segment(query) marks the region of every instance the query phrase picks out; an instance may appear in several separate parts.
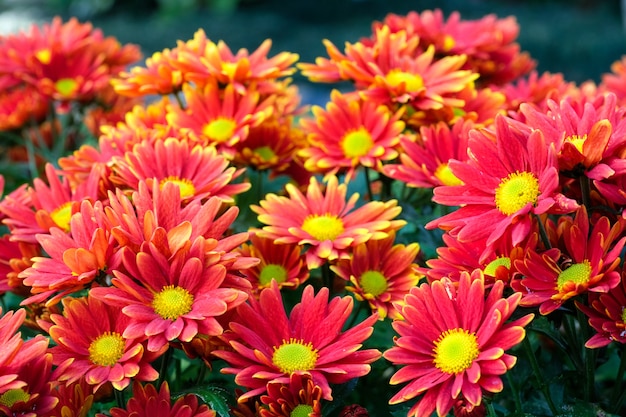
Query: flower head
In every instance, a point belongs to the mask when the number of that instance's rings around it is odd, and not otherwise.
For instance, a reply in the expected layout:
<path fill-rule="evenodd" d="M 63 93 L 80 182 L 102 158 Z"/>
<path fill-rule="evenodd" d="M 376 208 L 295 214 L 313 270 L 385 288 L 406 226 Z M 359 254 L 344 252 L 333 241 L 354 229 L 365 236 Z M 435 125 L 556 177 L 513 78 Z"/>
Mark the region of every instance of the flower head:
<path fill-rule="evenodd" d="M 306 374 L 292 373 L 288 384 L 273 382 L 268 383 L 267 390 L 267 394 L 261 396 L 261 402 L 266 406 L 260 409 L 260 417 L 287 417 L 298 416 L 321 417 L 322 395 L 322 391 L 320 387 L 315 385 L 310 374 Z"/>
<path fill-rule="evenodd" d="M 446 278 L 411 289 L 401 310 L 402 319 L 393 321 L 393 328 L 398 334 L 393 346 L 382 355 L 394 364 L 404 366 L 389 380 L 392 385 L 409 382 L 388 401 L 393 405 L 420 396 L 417 402 L 409 411 L 409 416 L 426 416 L 436 411 L 439 417 L 444 416 L 453 408 L 457 399 L 463 398 L 473 406 L 480 406 L 483 391 L 494 393 L 503 390 L 501 376 L 514 366 L 516 358 L 504 352 L 523 340 L 525 336 L 524 326 L 532 320 L 533 314 L 527 315 L 512 322 L 508 321 L 518 305 L 521 295 L 515 294 L 503 299 L 503 282 L 496 283 L 488 294 L 485 293 L 483 274 L 479 269 L 470 273 L 462 273 L 457 286 Z"/>
<path fill-rule="evenodd" d="M 259 221 L 267 225 L 255 232 L 261 237 L 273 239 L 277 244 L 294 243 L 301 245 L 310 245 L 306 252 L 307 265 L 311 268 L 321 265 L 325 260 L 332 261 L 347 256 L 352 247 L 372 239 L 380 239 L 386 237 L 391 232 L 400 228 L 406 223 L 402 220 L 392 220 L 402 211 L 395 200 L 384 202 L 373 201 L 354 209 L 359 196 L 356 192 L 346 201 L 347 184 L 339 184 L 337 177 L 330 175 L 324 191 L 314 176 L 311 179 L 305 195 L 292 184 L 287 184 L 286 189 L 289 197 L 269 194 L 258 205 L 252 205 L 251 209 L 258 214 Z"/>
<path fill-rule="evenodd" d="M 345 331 L 341 331 L 353 308 L 353 299 L 349 297 L 329 299 L 329 290 L 324 287 L 314 296 L 313 286 L 305 286 L 301 300 L 287 316 L 278 285 L 274 283 L 271 287 L 263 290 L 258 299 L 250 298 L 249 303 L 239 306 L 237 316 L 230 324 L 230 332 L 225 332 L 223 337 L 230 343 L 233 351 L 217 351 L 213 353 L 228 363 L 228 367 L 222 369 L 223 373 L 235 374 L 235 383 L 251 390 L 239 397 L 239 402 L 266 392 L 268 383 L 290 384 L 291 374 L 310 374 L 314 384 L 321 387 L 323 399 L 332 400 L 331 384 L 344 383 L 353 378 L 365 375 L 369 372 L 371 363 L 380 357 L 380 352 L 374 349 L 359 350 L 363 341 L 372 333 L 372 325 L 377 319 L 376 313 Z"/>

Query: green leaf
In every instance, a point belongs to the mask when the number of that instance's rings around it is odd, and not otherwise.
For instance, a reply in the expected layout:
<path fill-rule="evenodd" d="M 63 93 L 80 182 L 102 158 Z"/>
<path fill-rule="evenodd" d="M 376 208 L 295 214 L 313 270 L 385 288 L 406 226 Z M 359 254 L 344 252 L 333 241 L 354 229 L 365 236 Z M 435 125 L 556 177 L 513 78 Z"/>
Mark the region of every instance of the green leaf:
<path fill-rule="evenodd" d="M 191 394 L 195 395 L 199 398 L 213 410 L 216 412 L 219 417 L 229 417 L 230 413 L 229 398 L 229 394 L 227 390 L 218 386 L 207 386 L 203 387 L 195 387 L 189 390 L 186 390 L 172 397 L 174 400 L 187 394 Z"/>

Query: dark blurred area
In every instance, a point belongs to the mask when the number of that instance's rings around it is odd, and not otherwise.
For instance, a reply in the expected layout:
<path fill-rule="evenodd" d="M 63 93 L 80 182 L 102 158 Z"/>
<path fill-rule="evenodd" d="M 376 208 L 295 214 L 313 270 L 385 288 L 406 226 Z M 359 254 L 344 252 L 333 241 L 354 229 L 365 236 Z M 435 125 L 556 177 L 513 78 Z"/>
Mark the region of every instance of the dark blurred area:
<path fill-rule="evenodd" d="M 273 39 L 271 55 L 284 51 L 299 53 L 301 62 L 313 62 L 317 56 L 327 56 L 322 40 L 327 38 L 342 50 L 345 42 L 355 42 L 361 37 L 370 35 L 372 21 L 383 19 L 388 13 L 405 14 L 410 11 L 440 8 L 446 16 L 456 9 L 464 19 L 477 19 L 492 13 L 499 17 L 516 16 L 520 29 L 518 42 L 538 63 L 538 71 L 561 72 L 568 81 L 582 82 L 590 79 L 598 82 L 602 74 L 610 71 L 610 65 L 626 53 L 626 40 L 620 0 L 348 0 L 308 0 L 292 1 L 270 0 L 0 0 L 0 12 L 7 13 L 21 11 L 36 21 L 46 21 L 56 14 L 65 17 L 76 16 L 82 21 L 89 20 L 107 35 L 115 36 L 123 43 L 135 43 L 140 45 L 145 57 L 164 48 L 174 47 L 177 40 L 189 40 L 197 29 L 203 28 L 209 38 L 215 41 L 222 39 L 234 51 L 240 48 L 255 49 L 267 38 Z"/>

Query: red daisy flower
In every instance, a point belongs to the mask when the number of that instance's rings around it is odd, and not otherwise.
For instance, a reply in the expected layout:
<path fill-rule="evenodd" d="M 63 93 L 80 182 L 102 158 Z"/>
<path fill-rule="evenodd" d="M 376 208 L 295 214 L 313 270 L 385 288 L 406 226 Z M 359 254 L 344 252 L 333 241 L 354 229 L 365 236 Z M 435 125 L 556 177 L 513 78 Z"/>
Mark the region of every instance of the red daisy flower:
<path fill-rule="evenodd" d="M 420 140 L 411 140 L 411 136 L 405 136 L 401 140 L 400 164 L 388 164 L 383 167 L 384 174 L 394 179 L 402 181 L 411 187 L 424 187 L 431 188 L 441 185 L 461 185 L 462 183 L 449 169 L 448 162 L 452 159 L 463 161 L 467 159 L 468 132 L 475 126 L 472 121 L 460 120 L 451 127 L 446 123 L 442 122 L 433 125 L 425 126 L 420 129 Z"/>
<path fill-rule="evenodd" d="M 133 396 L 128 401 L 125 409 L 114 407 L 109 412 L 111 417 L 215 417 L 216 413 L 205 404 L 200 405 L 197 396 L 193 394 L 186 394 L 177 398 L 173 405 L 167 381 L 164 381 L 158 391 L 152 384 L 141 385 L 140 383 L 135 381 L 133 384 Z M 95 417 L 107 417 L 109 416 L 98 412 Z"/>
<path fill-rule="evenodd" d="M 333 90 L 330 101 L 324 110 L 318 106 L 312 107 L 313 119 L 301 119 L 301 124 L 307 136 L 309 146 L 299 151 L 299 156 L 304 160 L 305 168 L 312 172 L 318 172 L 333 175 L 347 170 L 346 179 L 348 182 L 358 167 L 362 166 L 379 170 L 384 161 L 395 159 L 398 154 L 395 148 L 398 144 L 405 125 L 400 119 L 401 112 L 392 113 L 388 107 L 370 101 L 349 99 L 337 90 Z"/>
<path fill-rule="evenodd" d="M 616 270 L 620 262 L 619 255 L 626 243 L 626 237 L 620 237 L 624 227 L 623 221 L 612 226 L 606 217 L 598 218 L 592 228 L 585 207 L 581 206 L 573 219 L 568 216 L 560 217 L 553 239 L 559 246 L 541 253 L 530 251 L 525 259 L 516 261 L 515 267 L 523 277 L 511 282 L 512 288 L 523 295 L 521 304 L 527 306 L 539 306 L 539 312 L 545 315 L 557 309 L 568 299 L 588 291 L 600 293 L 605 293 L 619 284 L 621 274 Z"/>
<path fill-rule="evenodd" d="M 137 190 L 139 181 L 144 180 L 151 189 L 153 182 L 158 182 L 161 186 L 166 182 L 176 183 L 179 187 L 182 200 L 187 201 L 194 199 L 204 200 L 211 196 L 216 196 L 226 203 L 232 203 L 235 195 L 245 192 L 250 188 L 250 183 L 232 183 L 244 172 L 229 165 L 229 161 L 223 156 L 217 153 L 214 147 L 195 144 L 186 139 L 167 138 L 163 140 L 146 141 L 135 145 L 131 151 L 125 153 L 124 157 L 113 157 L 112 182 L 122 188 Z"/>
<path fill-rule="evenodd" d="M 493 393 L 500 392 L 503 388 L 501 376 L 514 366 L 516 358 L 504 352 L 522 341 L 525 336 L 524 328 L 534 317 L 530 314 L 511 322 L 507 322 L 517 307 L 522 295 L 517 293 L 503 299 L 503 282 L 496 282 L 488 294 L 485 293 L 484 278 L 480 269 L 470 273 L 462 273 L 457 285 L 446 278 L 411 289 L 401 310 L 402 319 L 393 321 L 393 328 L 399 335 L 394 341 L 395 346 L 384 352 L 383 356 L 394 364 L 404 366 L 391 377 L 390 384 L 409 383 L 391 398 L 389 404 L 396 404 L 421 396 L 409 411 L 409 416 L 429 416 L 436 410 L 438 416 L 445 416 L 460 397 L 473 406 L 480 406 L 483 391 Z"/>
<path fill-rule="evenodd" d="M 32 259 L 33 265 L 18 275 L 24 285 L 29 286 L 32 295 L 26 299 L 22 301 L 22 305 L 44 302 L 49 306 L 56 304 L 66 295 L 77 292 L 91 286 L 93 282 L 101 278 L 117 265 L 113 258 L 118 247 L 115 244 L 105 217 L 102 205 L 99 201 L 92 205 L 90 201 L 84 200 L 80 206 L 80 210 L 71 217 L 70 224 L 70 232 L 66 233 L 58 228 L 51 228 L 50 234 L 41 234 L 37 236 L 39 242 L 47 257 L 38 256 Z"/>
<path fill-rule="evenodd" d="M 590 348 L 600 348 L 608 345 L 612 342 L 626 344 L 626 273 L 622 272 L 621 280 L 619 284 L 605 293 L 589 292 L 588 299 L 586 305 L 576 299 L 575 304 L 588 318 L 589 325 L 597 332 L 585 343 L 585 347 Z"/>
<path fill-rule="evenodd" d="M 86 417 L 93 406 L 94 400 L 93 387 L 86 382 L 85 378 L 82 378 L 73 383 L 59 383 L 52 392 L 59 401 L 50 415 L 52 416 L 71 417 Z"/>
<path fill-rule="evenodd" d="M 495 133 L 484 130 L 471 130 L 467 161 L 450 160 L 449 165 L 452 172 L 463 184 L 456 186 L 440 186 L 435 188 L 433 202 L 451 206 L 461 206 L 456 211 L 428 223 L 426 227 L 430 229 L 437 227 L 447 230 L 459 240 L 464 242 L 485 239 L 488 249 L 505 234 L 511 236 L 511 244 L 515 246 L 521 242 L 531 233 L 532 215 L 547 213 L 565 213 L 573 211 L 579 204 L 559 193 L 559 180 L 555 147 L 546 142 L 540 130 L 518 129 L 505 117 L 497 116 Z"/>
<path fill-rule="evenodd" d="M 246 292 L 225 286 L 226 267 L 220 263 L 219 252 L 211 252 L 211 243 L 201 236 L 190 242 L 191 224 L 184 223 L 168 232 L 158 227 L 152 237 L 137 255 L 131 251 L 124 252 L 123 264 L 127 272 L 113 271 L 112 287 L 93 288 L 90 294 L 118 308 L 130 319 L 122 334 L 126 339 L 148 338 L 147 350 L 155 352 L 167 347 L 168 343 L 175 340 L 189 342 L 198 334 L 212 336 L 221 335 L 223 328 L 216 318 L 245 301 L 248 296 Z"/>
<path fill-rule="evenodd" d="M 276 245 L 273 239 L 263 238 L 251 233 L 249 243 L 243 245 L 240 249 L 242 256 L 257 258 L 260 260 L 259 264 L 242 272 L 251 283 L 255 293 L 269 286 L 274 279 L 280 288 L 286 287 L 292 289 L 296 289 L 309 278 L 309 271 L 302 255 L 302 247 L 294 243 L 290 244 Z"/>
<path fill-rule="evenodd" d="M 367 300 L 372 310 L 377 312 L 381 320 L 387 317 L 394 319 L 399 317 L 398 307 L 402 306 L 402 300 L 412 287 L 416 286 L 422 276 L 417 271 L 417 264 L 414 263 L 420 250 L 419 244 L 415 243 L 407 245 L 395 244 L 395 232 L 385 239 L 369 241 L 363 244 L 356 246 L 350 259 L 342 259 L 330 267 L 337 275 L 350 283 L 345 289 L 352 292 L 359 301 Z"/>
<path fill-rule="evenodd" d="M 313 286 L 306 286 L 302 295 L 302 299 L 287 316 L 278 285 L 274 283 L 271 287 L 262 290 L 259 299 L 249 298 L 249 304 L 243 304 L 239 307 L 237 316 L 230 324 L 230 332 L 225 332 L 223 337 L 231 344 L 232 351 L 215 351 L 214 355 L 226 361 L 228 365 L 222 372 L 235 375 L 235 383 L 251 390 L 239 397 L 240 401 L 265 393 L 269 383 L 289 384 L 292 373 L 310 374 L 314 384 L 321 387 L 324 399 L 332 400 L 332 391 L 329 384 L 339 384 L 367 374 L 370 370 L 370 364 L 380 357 L 380 351 L 373 349 L 358 350 L 372 332 L 378 315 L 373 314 L 360 323 L 344 331 L 342 329 L 353 308 L 353 297 L 336 297 L 329 301 L 329 291 L 325 286 L 314 296 Z"/>
<path fill-rule="evenodd" d="M 286 190 L 290 197 L 269 194 L 258 205 L 251 205 L 251 209 L 258 214 L 258 220 L 268 226 L 255 231 L 260 237 L 274 240 L 278 244 L 288 244 L 311 245 L 306 251 L 306 261 L 309 269 L 316 268 L 326 261 L 332 261 L 348 256 L 352 247 L 372 239 L 381 239 L 387 237 L 390 232 L 400 229 L 406 222 L 402 220 L 393 220 L 401 211 L 395 199 L 384 202 L 375 201 L 367 203 L 353 210 L 359 197 L 357 192 L 346 201 L 347 183 L 339 184 L 337 177 L 330 175 L 324 192 L 315 177 L 311 179 L 305 196 L 294 184 L 286 184 Z"/>
<path fill-rule="evenodd" d="M 23 323 L 27 312 L 23 308 L 15 311 L 9 311 L 0 316 L 0 394 L 9 390 L 18 389 L 26 384 L 22 381 L 18 380 L 16 371 L 10 373 L 8 370 L 24 342 L 22 339 L 21 334 L 18 330 Z M 2 311 L 0 307 L 0 315 Z"/>
<path fill-rule="evenodd" d="M 0 94 L 0 131 L 8 131 L 23 128 L 33 121 L 43 121 L 50 107 L 49 99 L 42 95 L 35 87 L 29 86 L 23 86 L 23 87 L 11 89 Z"/>
<path fill-rule="evenodd" d="M 64 314 L 51 314 L 47 330 L 56 345 L 50 348 L 56 368 L 54 376 L 59 380 L 73 383 L 84 377 L 87 383 L 93 386 L 93 393 L 109 381 L 116 390 L 122 390 L 129 385 L 131 378 L 143 381 L 152 381 L 158 378 L 158 372 L 150 365 L 151 361 L 157 358 L 163 351 L 153 354 L 145 351 L 143 343 L 144 337 L 137 338 L 124 336 L 125 331 L 130 323 L 130 319 L 122 314 L 119 309 L 112 307 L 93 297 L 89 296 L 80 298 L 63 298 Z"/>
<path fill-rule="evenodd" d="M 267 395 L 261 396 L 261 402 L 266 406 L 260 409 L 260 417 L 288 417 L 297 416 L 322 417 L 321 408 L 322 389 L 313 382 L 311 375 L 307 374 L 292 373 L 288 384 L 273 382 L 268 383 L 267 388 Z"/>
<path fill-rule="evenodd" d="M 184 86 L 183 92 L 187 106 L 184 110 L 175 106 L 171 106 L 167 118 L 168 123 L 177 129 L 181 129 L 199 143 L 213 145 L 223 152 L 231 159 L 235 153 L 233 146 L 246 139 L 250 127 L 257 126 L 272 114 L 273 109 L 271 100 L 260 101 L 260 92 L 251 89 L 240 95 L 229 83 L 224 89 L 220 88 L 217 82 L 210 82 L 202 89 Z"/>

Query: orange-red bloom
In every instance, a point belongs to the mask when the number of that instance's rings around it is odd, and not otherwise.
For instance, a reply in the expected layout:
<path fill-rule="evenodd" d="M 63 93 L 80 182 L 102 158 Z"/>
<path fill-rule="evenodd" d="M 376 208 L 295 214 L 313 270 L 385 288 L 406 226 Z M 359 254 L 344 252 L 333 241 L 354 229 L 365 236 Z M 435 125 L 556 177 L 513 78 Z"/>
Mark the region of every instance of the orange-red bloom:
<path fill-rule="evenodd" d="M 320 387 L 314 384 L 311 375 L 307 374 L 292 373 L 288 384 L 273 382 L 268 383 L 267 390 L 267 395 L 261 396 L 261 402 L 265 405 L 260 410 L 260 417 L 290 417 L 295 416 L 322 417 L 321 408 L 322 391 Z"/>
<path fill-rule="evenodd" d="M 56 366 L 55 375 L 60 381 L 75 382 L 84 377 L 87 383 L 93 386 L 93 393 L 109 381 L 116 390 L 122 390 L 128 386 L 132 378 L 142 381 L 152 381 L 158 378 L 158 373 L 149 363 L 158 357 L 163 351 L 153 354 L 145 352 L 144 337 L 125 337 L 124 333 L 130 322 L 129 318 L 123 315 L 119 309 L 112 307 L 93 297 L 89 296 L 80 298 L 67 297 L 63 299 L 64 315 L 54 314 L 50 316 L 52 323 L 48 324 L 47 330 L 56 345 L 50 348 Z"/>
<path fill-rule="evenodd" d="M 345 288 L 352 292 L 359 301 L 366 300 L 372 309 L 378 313 L 380 320 L 388 317 L 392 319 L 399 318 L 398 308 L 402 305 L 402 300 L 412 287 L 416 286 L 421 277 L 417 271 L 415 262 L 420 250 L 419 244 L 415 243 L 407 245 L 395 244 L 395 232 L 385 239 L 369 241 L 355 247 L 351 259 L 342 259 L 329 268 L 339 276 L 350 283 Z"/>
<path fill-rule="evenodd" d="M 497 393 L 503 389 L 501 376 L 514 366 L 517 358 L 504 352 L 519 343 L 526 337 L 524 328 L 534 317 L 530 314 L 508 323 L 522 296 L 517 293 L 503 299 L 503 282 L 497 282 L 488 294 L 485 293 L 484 278 L 480 269 L 470 273 L 463 272 L 457 286 L 446 278 L 411 289 L 401 310 L 402 319 L 393 321 L 393 328 L 399 335 L 394 341 L 395 346 L 384 352 L 383 356 L 394 364 L 404 366 L 391 377 L 390 384 L 409 383 L 391 398 L 390 404 L 396 404 L 421 396 L 409 411 L 408 416 L 429 416 L 436 410 L 438 416 L 445 416 L 453 407 L 458 399 L 464 399 L 470 407 L 480 406 L 483 392 Z"/>
<path fill-rule="evenodd" d="M 312 107 L 313 119 L 301 118 L 301 123 L 307 136 L 309 146 L 299 151 L 299 156 L 303 159 L 305 167 L 310 171 L 333 175 L 346 172 L 346 179 L 350 181 L 358 167 L 366 167 L 380 170 L 383 162 L 396 158 L 398 154 L 396 149 L 405 125 L 400 119 L 401 112 L 391 112 L 388 107 L 369 101 L 349 98 L 334 89 L 325 110 L 318 106 Z"/>
<path fill-rule="evenodd" d="M 286 189 L 289 197 L 269 194 L 258 205 L 252 205 L 251 209 L 258 214 L 258 220 L 266 225 L 262 229 L 254 231 L 261 237 L 272 239 L 278 244 L 296 243 L 300 245 L 310 245 L 306 251 L 306 261 L 310 269 L 320 266 L 324 262 L 348 257 L 352 247 L 372 239 L 381 239 L 387 237 L 389 233 L 404 226 L 405 220 L 393 220 L 401 211 L 395 199 L 385 202 L 373 201 L 354 209 L 359 196 L 357 192 L 346 201 L 347 183 L 339 184 L 337 177 L 330 175 L 324 191 L 314 176 L 311 179 L 305 196 L 294 184 L 287 184 Z"/>
<path fill-rule="evenodd" d="M 165 380 L 158 391 L 152 384 L 141 385 L 138 381 L 133 384 L 133 395 L 128 401 L 125 409 L 114 407 L 109 412 L 112 417 L 215 417 L 216 413 L 205 404 L 199 404 L 198 397 L 193 394 L 188 394 L 181 396 L 172 404 L 172 399 L 167 381 Z M 96 417 L 108 417 L 107 415 L 99 413 Z"/>
<path fill-rule="evenodd" d="M 223 373 L 234 374 L 237 385 L 251 389 L 239 397 L 239 402 L 266 392 L 268 383 L 289 384 L 292 373 L 310 374 L 314 384 L 321 387 L 323 399 L 332 400 L 331 384 L 340 384 L 367 374 L 370 370 L 370 364 L 380 357 L 380 352 L 374 349 L 359 350 L 363 342 L 373 331 L 372 327 L 377 318 L 376 313 L 345 331 L 342 330 L 353 308 L 353 299 L 349 297 L 329 299 L 329 291 L 325 286 L 315 296 L 312 285 L 305 288 L 300 301 L 287 316 L 278 285 L 274 283 L 271 287 L 262 290 L 259 299 L 249 298 L 249 304 L 242 304 L 238 309 L 238 314 L 230 324 L 230 332 L 225 332 L 223 337 L 231 344 L 232 351 L 217 351 L 213 353 L 228 363 L 228 367 L 222 369 Z"/>

